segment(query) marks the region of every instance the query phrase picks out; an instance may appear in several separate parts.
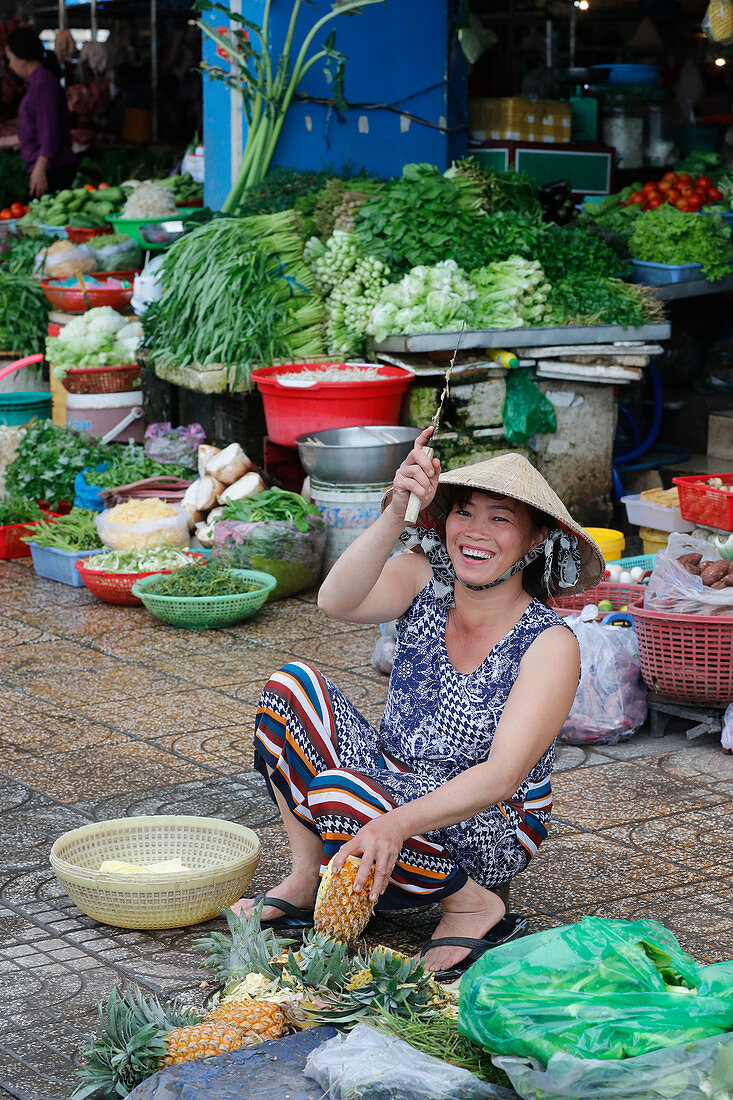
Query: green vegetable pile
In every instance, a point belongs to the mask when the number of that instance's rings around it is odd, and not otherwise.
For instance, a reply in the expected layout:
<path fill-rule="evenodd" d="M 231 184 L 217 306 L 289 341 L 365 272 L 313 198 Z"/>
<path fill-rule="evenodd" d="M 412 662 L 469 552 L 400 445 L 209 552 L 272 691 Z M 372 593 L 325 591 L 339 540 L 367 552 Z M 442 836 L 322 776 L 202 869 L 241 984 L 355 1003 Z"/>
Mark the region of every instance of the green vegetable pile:
<path fill-rule="evenodd" d="M 74 481 L 77 474 L 86 466 L 93 466 L 108 460 L 111 454 L 118 453 L 110 446 L 105 447 L 87 435 L 57 426 L 50 420 L 30 422 L 19 445 L 15 458 L 6 470 L 6 488 L 9 493 L 16 493 L 29 499 L 47 501 L 53 503 L 74 498 Z"/>
<path fill-rule="evenodd" d="M 96 513 L 90 510 L 80 509 L 73 509 L 67 515 L 37 523 L 30 534 L 22 540 L 26 542 L 32 542 L 41 547 L 47 547 L 70 552 L 100 549 L 104 546 L 99 536 L 95 522 Z"/>
<path fill-rule="evenodd" d="M 112 573 L 124 573 L 155 572 L 161 570 L 177 569 L 191 565 L 191 555 L 183 550 L 166 548 L 152 548 L 130 551 L 120 551 L 110 550 L 95 556 L 86 567 L 91 570 Z"/>
<path fill-rule="evenodd" d="M 157 181 L 171 188 L 176 202 L 183 202 L 203 199 L 203 185 L 196 182 L 193 178 L 190 173 L 186 173 L 178 174 L 161 179 Z"/>
<path fill-rule="evenodd" d="M 548 301 L 548 319 L 546 323 L 555 325 L 612 324 L 627 327 L 638 327 L 651 321 L 663 320 L 664 307 L 648 288 L 627 283 L 603 275 L 593 276 L 583 273 L 570 272 L 566 278 L 551 288 Z"/>
<path fill-rule="evenodd" d="M 42 236 L 30 236 L 25 235 L 18 237 L 8 236 L 3 243 L 4 251 L 0 252 L 0 269 L 12 275 L 29 277 L 36 273 L 41 263 L 39 256 L 39 251 L 53 244 L 53 238 Z"/>
<path fill-rule="evenodd" d="M 148 478 L 164 476 L 177 477 L 188 481 L 192 481 L 192 471 L 184 467 L 171 464 L 165 464 L 147 457 L 143 448 L 131 442 L 126 444 L 120 454 L 111 460 L 104 471 L 91 471 L 85 476 L 88 484 L 92 483 L 103 488 L 122 486 Z"/>
<path fill-rule="evenodd" d="M 47 194 L 33 201 L 28 212 L 20 221 L 21 227 L 28 228 L 43 225 L 58 227 L 71 225 L 76 228 L 100 228 L 105 226 L 109 217 L 120 210 L 126 199 L 125 191 L 119 187 L 111 187 L 101 190 L 88 190 L 82 187 L 74 189 L 65 189 L 53 195 Z"/>
<path fill-rule="evenodd" d="M 0 349 L 17 353 L 19 357 L 35 354 L 43 351 L 44 347 L 49 305 L 44 293 L 36 282 L 26 275 L 10 273 L 0 267 Z"/>
<path fill-rule="evenodd" d="M 711 281 L 719 280 L 733 273 L 730 262 L 733 257 L 733 245 L 731 241 L 731 227 L 719 216 L 705 216 L 695 213 L 683 213 L 666 204 L 648 212 L 638 222 L 630 241 L 630 252 L 635 259 L 656 263 L 674 264 L 701 263 L 704 277 Z"/>
<path fill-rule="evenodd" d="M 0 502 L 0 526 L 10 525 L 43 519 L 45 515 L 34 500 L 30 500 L 17 494 L 13 494 Z"/>
<path fill-rule="evenodd" d="M 464 177 L 475 182 L 479 186 L 481 207 L 485 212 L 492 215 L 506 211 L 522 212 L 538 217 L 541 213 L 541 205 L 539 199 L 539 187 L 536 181 L 526 173 L 512 169 L 504 171 L 484 167 L 475 157 L 465 156 L 444 173 L 449 178 Z"/>
<path fill-rule="evenodd" d="M 247 593 L 257 589 L 257 585 L 238 576 L 232 570 L 207 562 L 202 564 L 190 564 L 169 575 L 163 575 L 146 590 L 157 596 L 188 597 L 203 598 Z"/>
<path fill-rule="evenodd" d="M 321 513 L 318 508 L 299 494 L 273 487 L 274 488 L 228 503 L 225 507 L 220 520 L 233 520 L 250 523 L 255 522 L 282 521 L 291 523 L 304 533 L 308 531 L 307 515 L 320 517 Z"/>

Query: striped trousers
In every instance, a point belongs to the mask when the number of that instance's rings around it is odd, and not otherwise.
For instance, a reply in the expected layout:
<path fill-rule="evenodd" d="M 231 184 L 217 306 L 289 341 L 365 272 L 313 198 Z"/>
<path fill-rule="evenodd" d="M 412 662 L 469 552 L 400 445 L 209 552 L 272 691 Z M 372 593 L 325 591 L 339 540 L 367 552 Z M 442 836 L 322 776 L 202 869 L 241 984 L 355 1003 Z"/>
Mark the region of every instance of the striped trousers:
<path fill-rule="evenodd" d="M 322 871 L 341 845 L 369 821 L 440 786 L 440 782 L 408 771 L 398 762 L 384 757 L 379 748 L 379 735 L 336 686 L 304 662 L 292 662 L 273 675 L 267 683 L 258 706 L 255 729 L 255 767 L 263 774 L 271 795 L 275 786 L 298 821 L 322 838 L 324 847 Z M 479 851 L 470 853 L 450 842 L 454 832 L 464 845 L 470 823 L 409 838 L 403 846 L 378 907 L 383 910 L 413 907 L 439 900 L 462 888 L 469 876 L 492 889 L 525 867 L 530 857 L 516 841 L 516 831 L 507 823 L 505 810 L 493 806 L 482 815 Z M 507 865 L 508 836 L 518 852 Z M 495 866 L 492 862 L 492 847 L 502 854 Z M 488 832 L 483 817 L 489 820 Z"/>

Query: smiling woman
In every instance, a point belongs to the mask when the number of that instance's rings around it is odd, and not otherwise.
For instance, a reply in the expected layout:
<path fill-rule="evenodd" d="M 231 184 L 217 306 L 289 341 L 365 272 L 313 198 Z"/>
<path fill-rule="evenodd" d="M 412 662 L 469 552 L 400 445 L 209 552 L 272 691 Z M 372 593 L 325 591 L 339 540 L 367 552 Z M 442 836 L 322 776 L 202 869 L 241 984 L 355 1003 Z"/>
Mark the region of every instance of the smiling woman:
<path fill-rule="evenodd" d="M 289 664 L 268 681 L 259 705 L 255 735 L 256 763 L 283 815 L 292 850 L 293 870 L 273 894 L 236 903 L 246 913 L 262 901 L 264 919 L 309 921 L 319 875 L 329 866 L 337 872 L 351 856 L 362 857 L 353 885 L 381 909 L 404 908 L 440 900 L 444 916 L 422 952 L 426 965 L 445 981 L 455 978 L 486 950 L 524 933 L 526 920 L 505 910 L 510 878 L 524 870 L 548 831 L 555 738 L 570 710 L 579 681 L 579 651 L 573 634 L 544 602 L 557 591 L 584 591 L 603 576 L 604 558 L 540 474 L 520 455 L 511 454 L 445 474 L 422 450 L 433 429 L 427 429 L 396 474 L 380 518 L 349 547 L 330 572 L 319 593 L 319 606 L 333 618 L 365 624 L 398 619 L 398 638 L 385 713 L 378 729 L 371 727 L 333 683 L 305 663 Z M 403 531 L 405 512 L 412 491 L 424 505 L 420 526 Z M 389 557 L 397 536 L 411 552 Z"/>

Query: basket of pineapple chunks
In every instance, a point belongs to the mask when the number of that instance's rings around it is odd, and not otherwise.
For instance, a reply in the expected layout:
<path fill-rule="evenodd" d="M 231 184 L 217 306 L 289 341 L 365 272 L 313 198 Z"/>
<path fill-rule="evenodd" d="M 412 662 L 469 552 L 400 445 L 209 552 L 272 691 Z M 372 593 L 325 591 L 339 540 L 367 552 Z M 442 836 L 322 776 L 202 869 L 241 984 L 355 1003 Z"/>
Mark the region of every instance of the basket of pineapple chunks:
<path fill-rule="evenodd" d="M 229 821 L 206 817 L 155 815 L 103 821 L 73 829 L 57 839 L 51 849 L 50 862 L 61 885 L 82 912 L 100 922 L 121 928 L 156 929 L 183 927 L 209 920 L 242 896 L 260 860 L 260 842 L 254 830 Z"/>

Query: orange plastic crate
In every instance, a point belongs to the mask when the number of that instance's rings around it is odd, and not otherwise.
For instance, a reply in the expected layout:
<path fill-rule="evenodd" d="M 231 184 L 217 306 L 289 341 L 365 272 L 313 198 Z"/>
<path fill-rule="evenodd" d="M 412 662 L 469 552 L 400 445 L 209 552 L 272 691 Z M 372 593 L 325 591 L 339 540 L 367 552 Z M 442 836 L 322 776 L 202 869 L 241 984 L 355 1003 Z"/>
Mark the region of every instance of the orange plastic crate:
<path fill-rule="evenodd" d="M 733 491 L 728 492 L 720 488 L 714 488 L 709 485 L 709 477 L 703 477 L 693 476 L 676 477 L 672 479 L 679 490 L 680 508 L 683 519 L 701 525 L 733 532 Z M 714 476 L 719 477 L 725 485 L 733 486 L 733 473 L 722 473 Z"/>
<path fill-rule="evenodd" d="M 733 701 L 733 613 L 710 616 L 674 614 L 649 610 L 641 601 L 629 607 L 637 634 L 642 678 L 652 690 L 685 702 L 724 707 Z"/>
<path fill-rule="evenodd" d="M 563 596 L 559 595 L 554 598 L 553 605 L 564 610 L 580 610 L 588 604 L 597 604 L 602 600 L 610 601 L 614 611 L 618 611 L 623 605 L 630 606 L 632 602 L 642 599 L 646 589 L 644 585 L 601 581 L 598 585 L 581 593 L 575 593 Z"/>

